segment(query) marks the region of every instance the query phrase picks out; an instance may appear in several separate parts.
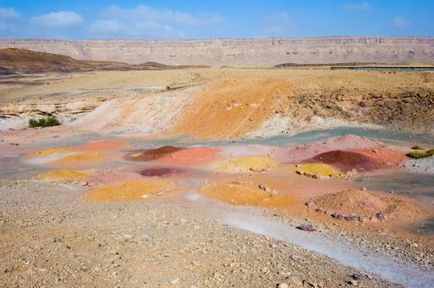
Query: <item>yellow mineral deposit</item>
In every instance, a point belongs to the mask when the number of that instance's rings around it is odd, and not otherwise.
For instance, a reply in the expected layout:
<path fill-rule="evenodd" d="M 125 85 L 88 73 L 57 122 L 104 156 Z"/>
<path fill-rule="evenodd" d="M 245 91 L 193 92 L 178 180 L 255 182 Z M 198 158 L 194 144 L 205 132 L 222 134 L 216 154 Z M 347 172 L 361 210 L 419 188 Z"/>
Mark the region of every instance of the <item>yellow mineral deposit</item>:
<path fill-rule="evenodd" d="M 101 152 L 92 152 L 88 153 L 84 153 L 72 155 L 69 155 L 60 159 L 50 162 L 49 163 L 50 165 L 61 166 L 66 165 L 64 166 L 75 165 L 80 165 L 91 164 L 103 159 L 105 155 L 105 153 Z"/>
<path fill-rule="evenodd" d="M 266 156 L 246 156 L 242 157 L 238 157 L 220 161 L 212 164 L 213 168 L 220 172 L 238 173 L 241 172 L 262 172 L 270 170 L 278 166 L 278 164 L 273 158 Z"/>
<path fill-rule="evenodd" d="M 60 154 L 74 152 L 78 149 L 71 147 L 59 147 L 57 148 L 52 148 L 35 151 L 31 152 L 26 154 L 26 156 L 30 158 L 39 157 L 44 157 L 56 154 Z"/>
<path fill-rule="evenodd" d="M 50 182 L 67 183 L 84 180 L 90 176 L 90 173 L 84 171 L 69 169 L 55 169 L 42 174 L 37 177 L 40 180 Z"/>
<path fill-rule="evenodd" d="M 288 170 L 295 173 L 306 176 L 315 178 L 330 177 L 338 177 L 341 173 L 339 170 L 327 164 L 319 163 L 301 163 L 303 164 L 299 164 L 292 166 L 290 166 Z"/>

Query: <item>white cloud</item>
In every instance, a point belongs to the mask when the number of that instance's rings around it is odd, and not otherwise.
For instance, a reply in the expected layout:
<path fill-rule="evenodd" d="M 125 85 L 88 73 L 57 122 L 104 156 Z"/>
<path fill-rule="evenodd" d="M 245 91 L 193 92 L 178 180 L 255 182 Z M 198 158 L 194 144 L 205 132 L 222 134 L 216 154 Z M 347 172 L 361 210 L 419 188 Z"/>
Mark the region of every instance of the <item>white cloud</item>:
<path fill-rule="evenodd" d="M 0 20 L 5 20 L 16 19 L 20 17 L 19 13 L 13 8 L 4 8 L 0 7 Z"/>
<path fill-rule="evenodd" d="M 395 28 L 402 29 L 408 28 L 410 26 L 410 22 L 408 20 L 398 16 L 395 16 L 392 21 L 391 26 Z"/>
<path fill-rule="evenodd" d="M 155 39 L 168 38 L 179 38 L 185 35 L 183 31 L 185 29 L 203 28 L 203 26 L 207 26 L 220 25 L 224 23 L 224 18 L 216 14 L 198 15 L 194 15 L 190 13 L 170 10 L 163 10 L 143 5 L 139 5 L 132 9 L 124 9 L 117 6 L 111 6 L 101 12 L 101 18 L 90 25 L 88 30 L 94 37 L 101 38 L 151 38 Z"/>
<path fill-rule="evenodd" d="M 83 20 L 82 16 L 72 11 L 59 11 L 57 12 L 53 12 L 35 17 L 34 16 L 31 20 L 32 23 L 43 26 L 52 27 L 66 28 L 78 26 L 82 24 Z"/>
<path fill-rule="evenodd" d="M 120 33 L 126 31 L 127 31 L 128 27 L 123 23 L 117 20 L 98 20 L 91 25 L 90 28 L 91 31 L 97 33 L 111 34 Z"/>
<path fill-rule="evenodd" d="M 288 34 L 292 31 L 294 27 L 294 23 L 290 16 L 289 16 L 287 12 L 283 12 L 276 14 L 272 15 L 267 18 L 266 18 L 261 30 L 262 34 L 262 36 L 288 36 Z"/>
<path fill-rule="evenodd" d="M 98 38 L 104 37 L 127 38 L 153 38 L 176 37 L 176 31 L 172 27 L 168 25 L 164 25 L 159 23 L 146 21 L 128 22 L 124 22 L 117 20 L 98 20 L 90 25 L 89 31 L 94 35 L 98 36 Z"/>
<path fill-rule="evenodd" d="M 102 16 L 107 19 L 115 19 L 129 21 L 140 21 L 158 23 L 163 24 L 174 23 L 191 26 L 210 25 L 220 24 L 224 23 L 224 18 L 217 14 L 197 15 L 193 15 L 189 13 L 170 10 L 162 10 L 143 5 L 139 5 L 133 9 L 123 9 L 116 6 L 111 6 L 102 12 Z"/>
<path fill-rule="evenodd" d="M 365 1 L 358 3 L 354 3 L 345 5 L 345 9 L 349 11 L 361 12 L 365 12 L 371 10 L 372 6 L 366 1 Z"/>

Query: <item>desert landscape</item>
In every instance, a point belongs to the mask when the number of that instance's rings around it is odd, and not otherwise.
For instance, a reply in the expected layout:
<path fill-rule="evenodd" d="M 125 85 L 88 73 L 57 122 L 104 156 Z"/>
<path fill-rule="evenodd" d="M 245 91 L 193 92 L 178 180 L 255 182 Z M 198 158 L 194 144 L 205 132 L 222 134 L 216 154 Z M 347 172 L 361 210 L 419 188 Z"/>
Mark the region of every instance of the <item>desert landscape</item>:
<path fill-rule="evenodd" d="M 434 37 L 337 37 L 186 40 L 91 40 L 0 39 L 0 287 L 359 287 L 434 287 Z"/>

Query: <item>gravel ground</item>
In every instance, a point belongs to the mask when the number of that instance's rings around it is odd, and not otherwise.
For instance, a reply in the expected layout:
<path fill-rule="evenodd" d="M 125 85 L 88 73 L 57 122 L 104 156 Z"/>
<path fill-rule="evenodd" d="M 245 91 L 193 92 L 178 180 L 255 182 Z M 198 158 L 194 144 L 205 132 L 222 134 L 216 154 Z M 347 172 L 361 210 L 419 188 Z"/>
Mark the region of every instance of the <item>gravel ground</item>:
<path fill-rule="evenodd" d="M 423 173 L 434 174 L 434 155 L 433 157 L 429 157 L 415 160 L 411 160 L 405 161 L 402 165 L 404 169 L 410 172 L 417 173 Z"/>
<path fill-rule="evenodd" d="M 286 283 L 293 287 L 392 287 L 399 287 L 381 280 L 371 275 L 345 267 L 328 258 L 288 244 L 232 228 L 215 221 L 199 212 L 167 201 L 98 203 L 87 203 L 82 200 L 80 187 L 71 185 L 56 185 L 27 181 L 2 181 L 0 187 L 0 233 L 1 237 L 0 260 L 0 287 L 275 287 L 280 283 Z"/>

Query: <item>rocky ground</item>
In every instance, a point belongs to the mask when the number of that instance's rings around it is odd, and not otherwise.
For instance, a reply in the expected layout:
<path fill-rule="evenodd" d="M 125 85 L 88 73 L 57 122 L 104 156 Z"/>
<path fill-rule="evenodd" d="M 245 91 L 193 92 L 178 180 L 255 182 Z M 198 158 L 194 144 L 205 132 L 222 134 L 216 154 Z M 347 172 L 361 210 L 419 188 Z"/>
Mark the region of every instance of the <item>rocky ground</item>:
<path fill-rule="evenodd" d="M 283 288 L 285 283 L 293 287 L 396 287 L 373 276 L 343 266 L 328 258 L 288 244 L 232 228 L 216 221 L 197 211 L 166 201 L 138 202 L 96 203 L 83 202 L 79 186 L 66 186 L 24 181 L 2 181 L 0 189 L 1 209 L 1 269 L 0 286 L 5 287 L 90 287 L 245 287 L 275 287 L 280 283 Z"/>
<path fill-rule="evenodd" d="M 434 77 L 432 72 L 393 72 L 333 71 L 325 69 L 239 69 L 222 68 L 161 71 L 104 71 L 83 73 L 27 75 L 0 78 L 0 274 L 1 287 L 281 287 L 398 287 L 397 282 L 413 287 L 431 287 L 434 258 L 432 231 L 425 234 L 417 231 L 416 226 L 429 221 L 432 214 L 432 192 L 423 190 L 419 196 L 410 193 L 413 181 L 422 181 L 425 189 L 433 169 L 432 157 L 409 161 L 406 155 L 414 144 L 422 144 L 424 151 L 431 148 L 434 122 Z M 382 128 L 384 133 L 396 129 L 409 138 L 398 146 L 354 135 L 324 139 L 305 136 L 303 143 L 291 142 L 285 135 L 309 130 L 342 126 Z M 402 194 L 396 193 L 383 183 L 378 187 L 368 188 L 354 182 L 355 177 L 378 175 L 387 182 L 395 172 L 407 173 L 409 190 Z M 28 119 L 55 116 L 61 120 L 62 125 L 43 129 L 27 129 Z M 275 147 L 260 140 L 272 136 L 281 136 L 283 140 Z M 214 201 L 212 205 L 195 202 L 201 197 Z M 255 144 L 232 143 L 248 138 Z M 214 145 L 213 140 L 224 141 L 225 145 Z M 239 206 L 254 206 L 241 211 Z"/>
<path fill-rule="evenodd" d="M 133 124 L 139 120 L 131 118 L 135 113 L 152 116 L 156 122 L 170 114 L 171 124 L 165 125 L 164 138 L 189 134 L 199 139 L 214 139 L 252 137 L 264 137 L 312 129 L 345 126 L 356 126 L 387 127 L 420 133 L 433 133 L 434 109 L 434 72 L 333 71 L 325 69 L 190 69 L 163 71 L 105 71 L 82 73 L 45 75 L 3 79 L 0 83 L 1 95 L 1 130 L 25 127 L 29 118 L 54 115 L 75 127 L 74 121 L 87 114 L 93 125 L 100 127 L 107 126 L 106 133 L 124 126 L 129 134 L 135 128 Z M 110 114 L 119 114 L 128 123 L 121 123 L 119 119 L 99 117 L 101 111 Z M 148 132 L 156 138 L 163 131 L 146 126 Z M 137 109 L 122 109 L 123 102 Z M 166 107 L 184 107 L 170 112 Z M 88 130 L 100 133 L 91 126 Z M 183 95 L 188 95 L 188 102 Z"/>

